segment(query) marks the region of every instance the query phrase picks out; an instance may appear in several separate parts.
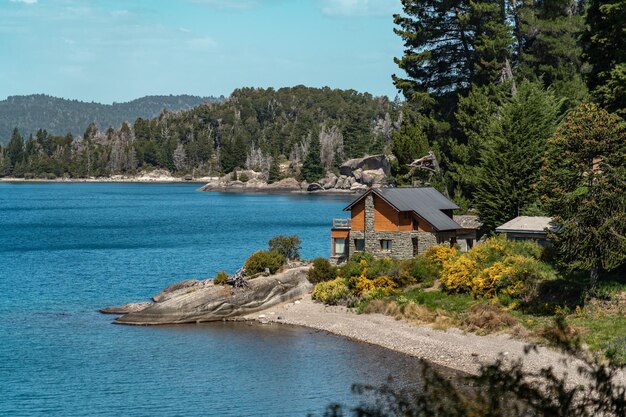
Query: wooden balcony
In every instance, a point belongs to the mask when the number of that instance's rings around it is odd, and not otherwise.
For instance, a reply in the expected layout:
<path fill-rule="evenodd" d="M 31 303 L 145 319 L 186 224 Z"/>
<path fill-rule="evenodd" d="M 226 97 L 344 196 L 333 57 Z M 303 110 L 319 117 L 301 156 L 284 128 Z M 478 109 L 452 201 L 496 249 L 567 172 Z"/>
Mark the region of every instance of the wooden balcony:
<path fill-rule="evenodd" d="M 333 229 L 351 229 L 351 219 L 347 218 L 337 218 L 333 219 Z"/>

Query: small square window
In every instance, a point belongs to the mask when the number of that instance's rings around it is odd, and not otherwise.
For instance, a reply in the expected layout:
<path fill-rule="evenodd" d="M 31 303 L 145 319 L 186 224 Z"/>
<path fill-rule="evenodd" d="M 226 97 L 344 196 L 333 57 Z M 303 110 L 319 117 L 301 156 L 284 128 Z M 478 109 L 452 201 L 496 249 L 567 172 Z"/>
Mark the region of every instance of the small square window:
<path fill-rule="evenodd" d="M 355 249 L 356 251 L 360 251 L 361 252 L 365 250 L 365 240 L 363 239 L 354 239 Z"/>
<path fill-rule="evenodd" d="M 386 251 L 391 251 L 392 247 L 392 241 L 390 240 L 380 240 L 381 250 Z"/>

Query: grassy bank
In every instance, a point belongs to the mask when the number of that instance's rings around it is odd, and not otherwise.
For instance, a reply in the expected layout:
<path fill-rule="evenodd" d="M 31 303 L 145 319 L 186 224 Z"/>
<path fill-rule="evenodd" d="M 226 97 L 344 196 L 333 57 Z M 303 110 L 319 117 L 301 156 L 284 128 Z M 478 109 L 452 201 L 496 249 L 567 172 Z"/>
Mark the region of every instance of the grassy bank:
<path fill-rule="evenodd" d="M 573 339 L 589 352 L 620 364 L 626 364 L 626 281 L 623 276 L 606 276 L 596 289 L 588 291 L 586 274 L 563 272 L 551 265 L 541 247 L 530 243 L 509 242 L 502 239 L 492 239 L 464 254 L 448 248 L 437 247 L 409 261 L 376 260 L 366 255 L 358 255 L 339 268 L 322 267 L 320 260 L 312 270 L 313 281 L 317 282 L 313 298 L 328 304 L 345 304 L 356 308 L 361 313 L 380 313 L 418 324 L 428 324 L 439 329 L 455 327 L 479 334 L 505 332 L 523 340 L 548 344 L 564 338 Z M 557 321 L 567 323 L 565 328 L 555 325 Z"/>

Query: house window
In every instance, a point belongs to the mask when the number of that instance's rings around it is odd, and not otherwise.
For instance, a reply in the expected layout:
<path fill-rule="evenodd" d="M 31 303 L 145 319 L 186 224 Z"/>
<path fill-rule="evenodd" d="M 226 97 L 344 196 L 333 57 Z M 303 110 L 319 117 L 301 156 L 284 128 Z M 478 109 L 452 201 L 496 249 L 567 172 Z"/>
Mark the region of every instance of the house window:
<path fill-rule="evenodd" d="M 382 239 L 384 240 L 380 240 L 381 250 L 384 251 L 391 251 L 392 247 L 392 241 L 390 240 Z"/>
<path fill-rule="evenodd" d="M 365 240 L 363 239 L 354 239 L 355 249 L 356 251 L 363 252 L 365 249 Z"/>
<path fill-rule="evenodd" d="M 334 255 L 337 256 L 341 256 L 345 255 L 346 251 L 346 239 L 344 238 L 335 238 L 334 241 Z"/>

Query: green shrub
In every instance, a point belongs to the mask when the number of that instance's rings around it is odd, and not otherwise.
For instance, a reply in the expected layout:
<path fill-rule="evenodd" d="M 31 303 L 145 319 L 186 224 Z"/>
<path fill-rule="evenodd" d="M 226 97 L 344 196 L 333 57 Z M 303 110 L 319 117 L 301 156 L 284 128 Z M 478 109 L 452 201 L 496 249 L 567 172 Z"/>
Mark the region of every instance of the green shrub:
<path fill-rule="evenodd" d="M 299 251 L 301 248 L 301 239 L 297 235 L 287 236 L 283 235 L 279 235 L 272 238 L 268 243 L 270 250 L 279 252 L 287 259 L 299 259 L 300 255 Z"/>
<path fill-rule="evenodd" d="M 247 174 L 242 172 L 242 173 L 238 175 L 238 180 L 244 183 L 245 183 L 249 181 L 249 178 Z"/>
<path fill-rule="evenodd" d="M 321 282 L 329 281 L 335 279 L 337 276 L 337 269 L 331 265 L 327 258 L 319 257 L 313 260 L 313 264 L 311 269 L 309 269 L 308 275 L 308 279 L 311 283 L 315 284 Z"/>
<path fill-rule="evenodd" d="M 405 286 L 414 283 L 421 283 L 425 286 L 431 286 L 438 277 L 439 277 L 440 269 L 438 265 L 424 256 L 417 256 L 404 262 L 401 269 L 400 279 L 398 283 L 399 286 Z"/>
<path fill-rule="evenodd" d="M 264 272 L 267 267 L 272 275 L 275 273 L 285 264 L 286 260 L 282 254 L 276 251 L 257 251 L 250 256 L 246 261 L 244 267 L 247 273 L 251 275 Z"/>
<path fill-rule="evenodd" d="M 316 284 L 312 294 L 312 299 L 328 304 L 336 304 L 340 301 L 346 299 L 350 296 L 350 291 L 346 283 L 346 280 L 342 278 L 337 278 L 333 280 Z"/>
<path fill-rule="evenodd" d="M 226 272 L 222 271 L 219 271 L 213 281 L 214 285 L 221 285 L 226 284 L 229 276 Z"/>

